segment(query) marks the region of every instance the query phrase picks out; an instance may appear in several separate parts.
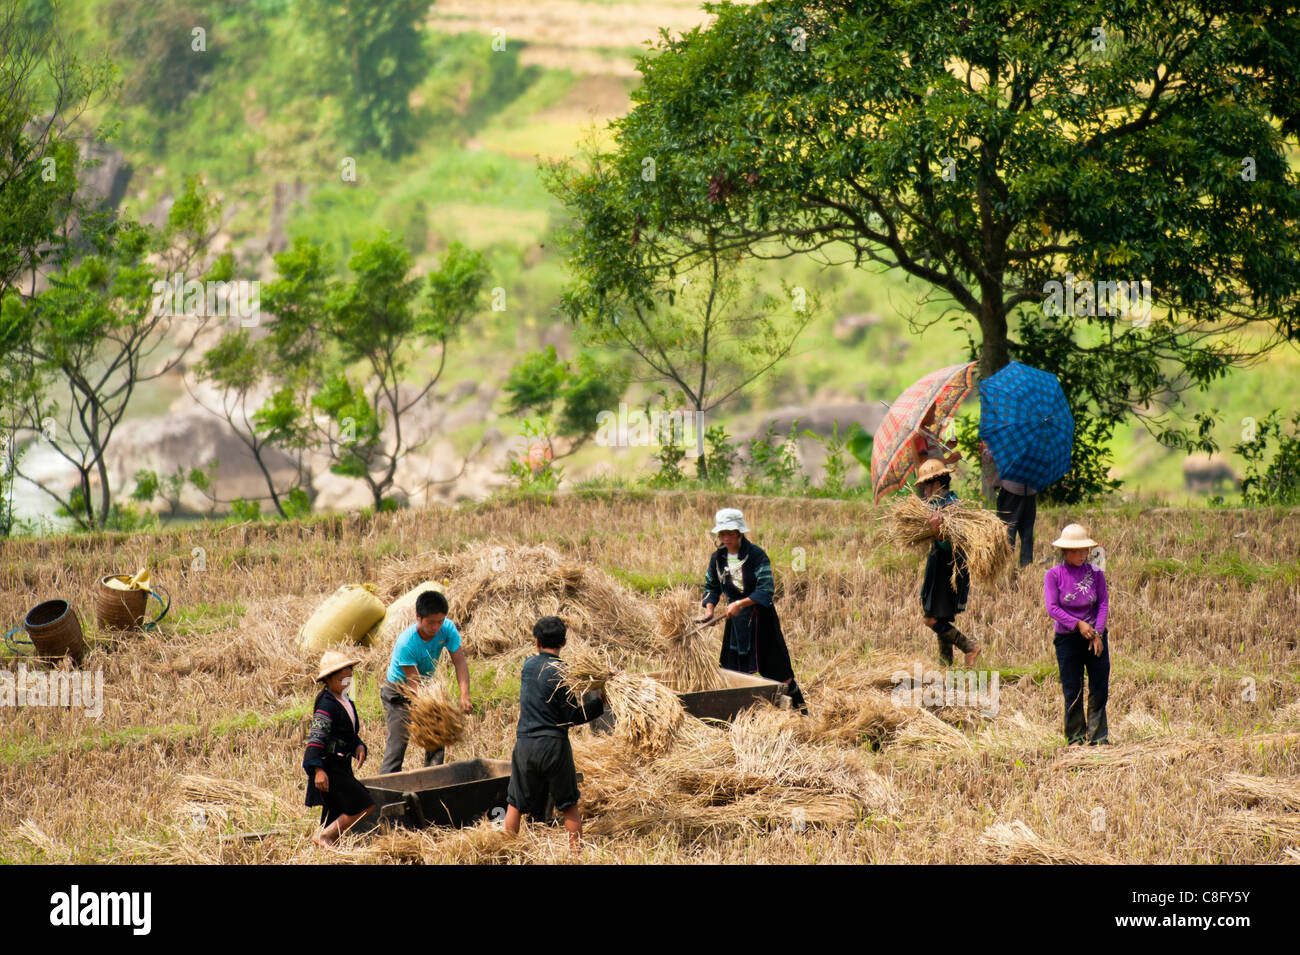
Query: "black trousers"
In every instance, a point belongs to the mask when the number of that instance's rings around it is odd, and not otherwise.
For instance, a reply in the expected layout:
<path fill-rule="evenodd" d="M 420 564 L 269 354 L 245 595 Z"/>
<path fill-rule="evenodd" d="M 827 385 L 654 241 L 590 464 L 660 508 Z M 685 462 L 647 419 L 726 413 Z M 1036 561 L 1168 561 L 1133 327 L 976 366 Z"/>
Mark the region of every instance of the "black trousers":
<path fill-rule="evenodd" d="M 1018 495 L 1000 488 L 998 492 L 996 505 L 999 518 L 1006 524 L 1009 543 L 1014 549 L 1017 533 L 1020 537 L 1019 565 L 1023 567 L 1031 563 L 1033 555 L 1033 531 L 1036 518 L 1036 495 Z"/>
<path fill-rule="evenodd" d="M 1103 651 L 1100 656 L 1094 655 L 1089 648 L 1089 641 L 1076 630 L 1068 634 L 1055 634 L 1054 642 L 1065 705 L 1065 734 L 1069 744 L 1088 742 L 1098 744 L 1107 742 L 1108 732 L 1106 713 L 1110 667 L 1108 630 L 1102 630 Z M 1083 695 L 1085 671 L 1088 687 L 1086 715 Z"/>

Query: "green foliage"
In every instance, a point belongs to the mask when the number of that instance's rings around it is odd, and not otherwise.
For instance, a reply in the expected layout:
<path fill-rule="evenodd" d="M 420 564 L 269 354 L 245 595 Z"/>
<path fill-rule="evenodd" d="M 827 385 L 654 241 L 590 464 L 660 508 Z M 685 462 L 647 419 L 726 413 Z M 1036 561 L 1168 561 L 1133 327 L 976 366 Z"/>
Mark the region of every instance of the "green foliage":
<path fill-rule="evenodd" d="M 650 487 L 659 488 L 671 488 L 679 486 L 682 482 L 685 476 L 680 464 L 685 456 L 685 449 L 677 443 L 674 437 L 660 443 L 657 455 L 658 463 L 658 470 L 649 480 Z"/>
<path fill-rule="evenodd" d="M 1247 462 L 1241 488 L 1243 502 L 1247 505 L 1300 505 L 1300 411 L 1291 416 L 1289 435 L 1278 410 L 1274 408 L 1256 428 L 1255 434 L 1234 446 L 1234 451 L 1244 457 Z"/>
<path fill-rule="evenodd" d="M 40 485 L 83 528 L 109 526 L 112 492 L 104 462 L 108 444 L 138 387 L 175 369 L 210 316 L 174 315 L 155 294 L 170 278 L 196 265 L 211 236 L 217 205 L 191 177 L 160 232 L 123 216 L 110 220 L 94 217 L 81 221 L 81 257 L 51 274 L 49 288 L 32 297 L 5 301 L 4 336 L 18 345 L 16 360 L 40 385 L 29 390 L 17 410 L 21 428 L 44 432 L 77 471 L 79 493 L 75 506 L 46 485 Z M 101 483 L 97 502 L 87 492 L 93 475 Z M 157 353 L 165 341 L 169 347 L 160 360 Z M 171 336 L 174 325 L 183 325 L 183 331 Z M 216 269 L 228 267 L 218 259 Z"/>
<path fill-rule="evenodd" d="M 521 455 L 513 455 L 508 458 L 506 471 L 514 486 L 523 491 L 552 493 L 558 489 L 563 476 L 563 468 L 555 463 L 548 427 L 544 421 L 525 419 L 521 426 L 520 436 L 528 440 L 528 451 Z M 540 455 L 535 451 L 543 451 Z"/>
<path fill-rule="evenodd" d="M 412 146 L 416 133 L 409 104 L 410 93 L 426 75 L 430 60 L 419 34 L 419 26 L 430 6 L 425 0 L 300 0 L 302 19 L 321 36 L 319 70 L 339 81 L 334 90 L 343 106 L 344 128 L 341 133 L 356 144 L 358 150 L 376 149 L 391 157 L 406 153 Z"/>
<path fill-rule="evenodd" d="M 555 434 L 576 439 L 575 447 L 587 441 L 597 429 L 597 418 L 600 412 L 616 407 L 627 385 L 627 374 L 619 367 L 601 363 L 591 352 L 582 351 L 574 362 L 560 361 L 553 345 L 529 354 L 511 370 L 503 389 L 507 396 L 507 414 L 534 413 L 549 421 L 554 413 Z"/>
<path fill-rule="evenodd" d="M 825 475 L 822 488 L 829 496 L 837 496 L 846 490 L 851 469 L 847 454 L 850 437 L 855 433 L 854 429 L 861 431 L 860 425 L 854 424 L 846 435 L 842 436 L 839 430 L 839 421 L 834 421 L 831 435 L 827 436 L 818 435 L 810 431 L 805 432 L 822 444 L 826 454 L 824 465 Z"/>
<path fill-rule="evenodd" d="M 809 478 L 803 474 L 797 455 L 797 439 L 801 436 L 809 436 L 813 433 L 806 430 L 800 431 L 797 420 L 792 423 L 788 434 L 783 437 L 776 435 L 775 422 L 769 422 L 763 435 L 749 440 L 747 446 L 747 461 L 746 487 L 750 489 L 767 489 L 783 493 L 796 489 L 808 488 Z"/>
<path fill-rule="evenodd" d="M 412 255 L 400 240 L 383 231 L 374 240 L 358 242 L 349 260 L 350 280 L 334 278 L 324 246 L 301 238 L 275 258 L 278 276 L 262 293 L 262 303 L 277 316 L 267 335 L 255 343 L 243 330 L 229 333 L 200 366 L 200 375 L 239 395 L 235 407 L 226 406 L 225 416 L 256 456 L 265 444 L 282 450 L 300 462 L 295 486 L 278 490 L 267 473 L 268 488 L 278 511 L 287 518 L 306 506 L 304 456 L 320 448 L 331 458 L 331 472 L 366 482 L 375 509 L 384 510 L 398 506 L 390 494 L 399 460 L 411 451 L 411 439 L 402 431 L 403 419 L 435 387 L 445 367 L 448 345 L 473 312 L 487 274 L 481 254 L 453 242 L 436 269 L 424 277 L 412 274 Z M 413 394 L 407 386 L 415 362 L 436 349 L 438 365 Z M 263 382 L 271 395 L 250 415 L 243 402 Z M 311 409 L 324 413 L 319 421 Z"/>
<path fill-rule="evenodd" d="M 100 27 L 108 34 L 110 56 L 125 67 L 122 75 L 121 96 L 125 103 L 141 105 L 158 113 L 172 113 L 180 109 L 188 97 L 200 92 L 221 56 L 220 32 L 213 29 L 215 22 L 211 5 L 178 0 L 153 0 L 147 5 L 130 0 L 111 0 L 99 8 Z M 197 27 L 206 30 L 201 45 L 192 33 Z M 194 49 L 197 44 L 207 49 Z"/>
<path fill-rule="evenodd" d="M 1173 9 L 1126 4 L 1099 9 L 1086 1 L 972 5 L 956 17 L 948 0 L 886 5 L 780 0 L 756 5 L 717 4 L 709 27 L 668 35 L 638 64 L 643 76 L 632 113 L 616 123 L 613 149 L 552 167 L 551 182 L 574 218 L 570 263 L 580 283 L 565 304 L 574 316 L 656 306 L 665 282 L 720 255 L 772 258 L 836 251 L 830 258 L 897 270 L 926 283 L 969 337 L 985 378 L 1014 358 L 1060 376 L 1079 422 L 1076 473 L 1054 493 L 1058 500 L 1083 500 L 1106 490 L 1105 442 L 1115 422 L 1189 387 L 1209 387 L 1229 369 L 1299 334 L 1295 304 L 1300 282 L 1300 182 L 1286 155 L 1300 127 L 1300 25 L 1289 10 L 1196 2 Z M 1055 315 L 1045 308 L 1050 284 L 1076 279 L 1092 283 L 1149 281 L 1155 301 L 1150 317 L 1079 307 Z M 1090 48 L 1100 22 L 1112 40 L 1104 58 Z M 1160 435 L 1168 420 L 1141 419 Z"/>
<path fill-rule="evenodd" d="M 178 464 L 175 472 L 161 477 L 152 469 L 137 470 L 134 476 L 135 486 L 130 496 L 132 500 L 146 505 L 160 498 L 168 507 L 169 513 L 176 514 L 180 507 L 180 497 L 187 483 L 215 504 L 215 498 L 212 490 L 214 478 L 219 465 L 219 461 L 213 460 L 203 470 L 193 466 L 187 471 Z"/>
<path fill-rule="evenodd" d="M 261 509 L 260 502 L 255 500 L 251 501 L 241 498 L 236 498 L 231 503 L 231 517 L 238 522 L 244 522 L 257 521 L 261 519 Z"/>
<path fill-rule="evenodd" d="M 731 482 L 731 477 L 740 459 L 740 454 L 726 429 L 720 424 L 711 425 L 704 433 L 704 479 L 721 486 L 728 486 Z"/>

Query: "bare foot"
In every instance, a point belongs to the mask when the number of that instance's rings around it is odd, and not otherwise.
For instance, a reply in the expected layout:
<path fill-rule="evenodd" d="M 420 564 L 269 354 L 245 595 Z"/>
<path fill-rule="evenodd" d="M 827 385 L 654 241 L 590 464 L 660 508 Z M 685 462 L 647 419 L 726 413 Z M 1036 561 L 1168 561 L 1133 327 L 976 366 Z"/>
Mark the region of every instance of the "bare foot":
<path fill-rule="evenodd" d="M 972 665 L 982 649 L 982 647 L 977 645 L 973 650 L 965 653 L 965 665 L 968 667 Z"/>
<path fill-rule="evenodd" d="M 327 838 L 325 834 L 326 829 L 320 829 L 312 836 L 312 840 L 321 848 L 331 848 L 336 840 Z"/>

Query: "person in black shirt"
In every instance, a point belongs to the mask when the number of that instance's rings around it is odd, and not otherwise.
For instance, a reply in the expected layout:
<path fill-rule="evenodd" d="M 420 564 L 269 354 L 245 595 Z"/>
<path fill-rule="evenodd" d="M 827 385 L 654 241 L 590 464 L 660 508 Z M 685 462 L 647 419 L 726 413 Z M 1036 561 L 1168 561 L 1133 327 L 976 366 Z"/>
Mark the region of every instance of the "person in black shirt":
<path fill-rule="evenodd" d="M 354 777 L 351 764 L 354 758 L 360 768 L 369 752 L 359 735 L 360 724 L 355 705 L 346 693 L 352 682 L 353 668 L 359 661 L 335 650 L 327 650 L 323 655 L 317 679 L 324 684 L 316 699 L 303 764 L 308 777 L 306 806 L 322 806 L 321 827 L 312 838 L 319 846 L 328 847 L 361 818 L 373 812 L 376 807 L 368 789 Z"/>
<path fill-rule="evenodd" d="M 521 674 L 520 715 L 513 754 L 504 827 L 507 832 L 518 833 L 522 814 L 527 814 L 535 819 L 545 819 L 548 799 L 562 812 L 572 851 L 580 851 L 582 826 L 576 770 L 568 737 L 568 726 L 585 723 L 604 713 L 604 697 L 576 704 L 561 684 L 562 664 L 557 653 L 566 643 L 567 628 L 559 617 L 549 616 L 540 619 L 533 627 L 538 653 L 524 662 Z"/>

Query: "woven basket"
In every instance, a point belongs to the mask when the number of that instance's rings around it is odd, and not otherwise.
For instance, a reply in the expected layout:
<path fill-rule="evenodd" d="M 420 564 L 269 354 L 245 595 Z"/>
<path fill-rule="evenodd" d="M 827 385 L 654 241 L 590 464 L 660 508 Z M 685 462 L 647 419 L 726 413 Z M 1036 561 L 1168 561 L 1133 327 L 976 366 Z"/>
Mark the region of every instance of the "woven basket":
<path fill-rule="evenodd" d="M 28 612 L 24 621 L 24 627 L 39 657 L 57 662 L 70 653 L 74 662 L 79 665 L 84 657 L 85 649 L 80 621 L 68 602 L 61 599 L 54 599 L 39 604 Z"/>
<path fill-rule="evenodd" d="M 121 590 L 109 586 L 108 581 L 115 579 L 124 579 L 120 576 L 110 575 L 101 579 L 99 586 L 96 604 L 96 617 L 99 628 L 107 629 L 128 630 L 140 628 L 143 623 L 147 601 L 147 590 Z"/>
<path fill-rule="evenodd" d="M 168 613 L 170 601 L 152 590 L 142 589 L 122 590 L 107 585 L 110 580 L 130 580 L 128 575 L 109 575 L 101 578 L 96 601 L 96 619 L 100 629 L 121 630 L 150 630 Z M 145 621 L 148 596 L 153 596 L 163 608 L 158 618 L 150 622 Z"/>

